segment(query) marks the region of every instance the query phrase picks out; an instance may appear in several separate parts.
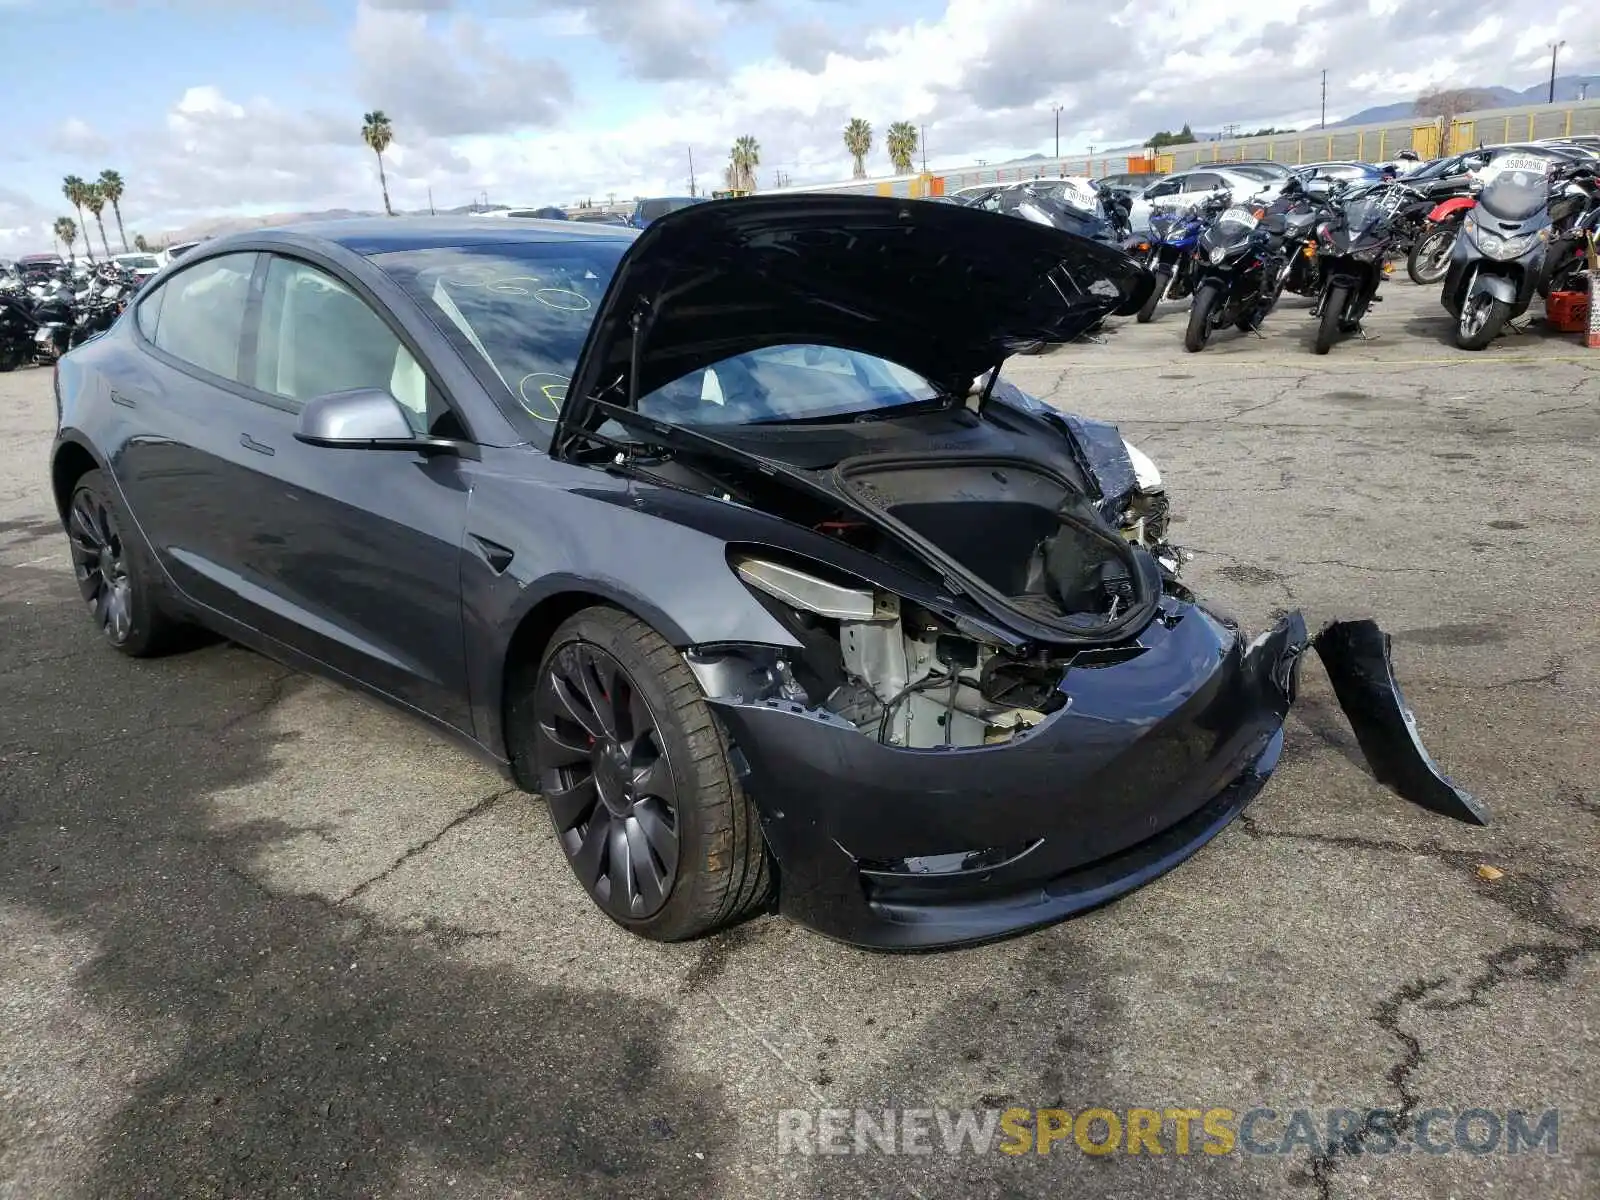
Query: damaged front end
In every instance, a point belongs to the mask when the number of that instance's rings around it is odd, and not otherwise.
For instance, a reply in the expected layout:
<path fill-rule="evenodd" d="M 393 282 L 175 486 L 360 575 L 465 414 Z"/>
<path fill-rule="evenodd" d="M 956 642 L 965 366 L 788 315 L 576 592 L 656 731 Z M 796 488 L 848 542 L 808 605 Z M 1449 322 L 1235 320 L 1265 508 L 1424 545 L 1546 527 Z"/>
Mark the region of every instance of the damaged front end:
<path fill-rule="evenodd" d="M 1376 775 L 1406 799 L 1466 821 L 1486 822 L 1483 807 L 1444 777 L 1424 750 L 1389 663 L 1387 637 L 1370 622 L 1335 622 L 1311 637 L 1297 612 L 1248 644 L 1230 623 L 1197 604 L 1165 594 L 1149 627 L 1124 645 L 1031 656 L 963 633 L 913 605 L 740 559 L 740 576 L 778 604 L 805 605 L 815 619 L 799 653 L 764 647 L 701 647 L 685 658 L 728 731 L 782 874 L 781 903 L 786 913 L 833 937 L 879 948 L 914 949 L 981 941 L 1060 920 L 1141 886 L 1191 856 L 1242 811 L 1276 768 L 1306 649 L 1316 647 Z"/>

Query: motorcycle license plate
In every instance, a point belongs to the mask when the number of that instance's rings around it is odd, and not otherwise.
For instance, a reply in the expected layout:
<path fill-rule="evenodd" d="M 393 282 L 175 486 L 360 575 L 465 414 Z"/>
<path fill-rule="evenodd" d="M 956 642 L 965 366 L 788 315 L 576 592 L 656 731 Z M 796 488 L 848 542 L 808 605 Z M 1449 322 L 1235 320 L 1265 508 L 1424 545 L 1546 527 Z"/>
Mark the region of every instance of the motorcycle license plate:
<path fill-rule="evenodd" d="M 1548 172 L 1550 165 L 1550 161 L 1542 157 L 1530 156 L 1512 156 L 1501 160 L 1497 165 L 1503 171 L 1517 171 L 1544 174 Z"/>
<path fill-rule="evenodd" d="M 1223 212 L 1218 223 L 1235 223 L 1253 227 L 1257 222 L 1257 218 L 1252 210 L 1242 207 L 1231 207 Z"/>
<path fill-rule="evenodd" d="M 41 328 L 36 332 L 35 341 L 39 343 L 48 343 L 52 341 L 53 333 L 51 329 L 47 328 Z"/>

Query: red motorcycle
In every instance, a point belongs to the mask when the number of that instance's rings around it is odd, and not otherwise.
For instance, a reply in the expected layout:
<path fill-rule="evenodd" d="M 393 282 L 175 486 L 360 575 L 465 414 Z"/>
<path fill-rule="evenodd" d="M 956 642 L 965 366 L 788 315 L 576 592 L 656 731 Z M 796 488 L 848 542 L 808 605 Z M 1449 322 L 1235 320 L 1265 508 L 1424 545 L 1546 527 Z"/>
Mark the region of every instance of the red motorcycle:
<path fill-rule="evenodd" d="M 1476 206 L 1475 194 L 1453 196 L 1440 202 L 1429 212 L 1424 230 L 1413 241 L 1407 260 L 1407 273 L 1414 283 L 1425 285 L 1439 282 L 1447 272 L 1453 248 L 1468 212 Z"/>

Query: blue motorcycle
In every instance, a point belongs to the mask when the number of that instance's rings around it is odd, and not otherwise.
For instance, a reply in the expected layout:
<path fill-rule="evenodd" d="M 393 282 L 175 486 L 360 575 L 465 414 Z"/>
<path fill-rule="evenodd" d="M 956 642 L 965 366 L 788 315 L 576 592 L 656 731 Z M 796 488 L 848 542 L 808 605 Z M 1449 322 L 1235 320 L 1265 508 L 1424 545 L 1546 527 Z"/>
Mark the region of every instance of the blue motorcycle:
<path fill-rule="evenodd" d="M 1158 304 L 1165 299 L 1180 300 L 1192 294 L 1195 280 L 1195 249 L 1206 224 L 1211 201 L 1204 205 L 1191 207 L 1183 211 L 1157 209 L 1150 219 L 1149 250 L 1145 265 L 1156 278 L 1156 286 L 1135 318 L 1140 323 L 1147 323 L 1153 319 Z"/>

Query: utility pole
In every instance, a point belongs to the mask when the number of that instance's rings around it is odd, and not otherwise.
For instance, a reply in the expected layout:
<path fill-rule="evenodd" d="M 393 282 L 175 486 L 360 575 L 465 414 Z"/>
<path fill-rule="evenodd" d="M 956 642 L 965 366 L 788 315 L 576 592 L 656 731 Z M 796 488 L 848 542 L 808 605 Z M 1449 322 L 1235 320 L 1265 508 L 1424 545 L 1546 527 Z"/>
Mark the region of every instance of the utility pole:
<path fill-rule="evenodd" d="M 1326 106 L 1327 84 L 1327 70 L 1323 69 L 1321 75 L 1322 75 L 1321 96 L 1321 115 L 1319 128 L 1326 128 Z"/>
<path fill-rule="evenodd" d="M 697 194 L 695 173 L 691 145 L 688 149 L 688 156 L 690 175 L 689 188 L 690 196 L 694 198 Z"/>
<path fill-rule="evenodd" d="M 1055 158 L 1060 159 L 1060 114 L 1063 109 L 1063 105 L 1057 104 L 1053 106 L 1055 120 Z"/>
<path fill-rule="evenodd" d="M 1555 97 L 1557 58 L 1560 49 L 1565 46 L 1565 40 L 1547 44 L 1551 50 L 1551 66 L 1548 99 L 1548 103 L 1554 103 Z"/>
<path fill-rule="evenodd" d="M 923 125 L 919 127 L 919 143 L 922 154 L 922 169 L 924 174 L 928 173 L 927 160 L 927 150 L 926 127 Z"/>
<path fill-rule="evenodd" d="M 430 216 L 436 215 L 432 194 L 430 185 L 428 189 L 428 197 Z"/>

